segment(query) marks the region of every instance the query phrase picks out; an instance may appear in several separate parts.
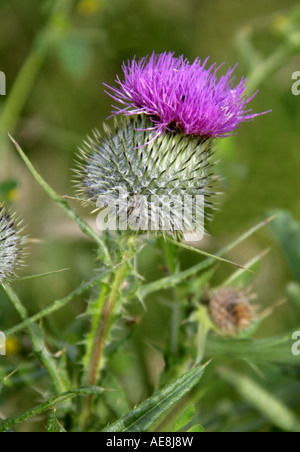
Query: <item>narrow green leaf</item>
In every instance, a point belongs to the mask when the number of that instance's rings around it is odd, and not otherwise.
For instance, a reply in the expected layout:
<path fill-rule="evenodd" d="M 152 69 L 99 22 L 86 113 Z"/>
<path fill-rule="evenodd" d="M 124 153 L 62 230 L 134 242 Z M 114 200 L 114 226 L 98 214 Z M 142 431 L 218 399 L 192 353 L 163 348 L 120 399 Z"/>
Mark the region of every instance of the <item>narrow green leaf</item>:
<path fill-rule="evenodd" d="M 60 269 L 62 270 L 58 270 L 44 273 L 40 274 L 26 276 L 22 277 L 18 277 L 15 279 L 13 279 L 13 282 L 27 281 L 29 280 L 38 279 L 64 272 L 69 270 L 71 269 Z"/>
<path fill-rule="evenodd" d="M 58 433 L 59 431 L 58 425 L 56 417 L 56 409 L 55 409 L 50 413 L 46 429 L 47 434 L 48 433 Z"/>
<path fill-rule="evenodd" d="M 173 244 L 179 247 L 184 249 L 201 255 L 207 258 L 211 258 L 220 262 L 232 265 L 239 268 L 247 271 L 249 269 L 247 269 L 243 266 L 221 257 L 217 255 L 213 255 L 200 249 L 187 245 L 181 242 L 178 242 L 172 239 L 168 238 L 167 239 L 168 241 Z"/>
<path fill-rule="evenodd" d="M 178 432 L 180 430 L 184 427 L 191 422 L 195 415 L 195 407 L 194 405 L 190 405 L 180 416 L 180 417 L 176 420 L 174 428 L 174 432 Z"/>
<path fill-rule="evenodd" d="M 221 377 L 233 386 L 241 396 L 244 399 L 253 406 L 266 418 L 276 426 L 285 431 L 290 432 L 300 432 L 300 421 L 292 411 L 272 394 L 249 377 L 240 373 L 227 369 L 223 368 L 219 370 Z"/>
<path fill-rule="evenodd" d="M 88 386 L 77 389 L 72 390 L 62 394 L 56 396 L 50 399 L 46 402 L 38 406 L 19 415 L 12 417 L 0 422 L 0 432 L 4 432 L 16 425 L 26 420 L 35 416 L 39 415 L 44 412 L 50 410 L 54 408 L 58 405 L 63 403 L 75 397 L 81 396 L 92 395 L 99 395 L 103 393 L 104 389 L 99 387 L 92 386 Z"/>
<path fill-rule="evenodd" d="M 245 272 L 245 270 L 241 269 L 239 269 L 230 276 L 222 285 L 222 287 L 228 287 L 234 284 L 236 285 L 241 284 L 245 287 L 249 282 L 249 277 L 253 276 L 254 275 L 249 275 L 249 272 Z M 248 262 L 247 263 L 245 267 L 252 270 L 252 271 L 256 271 L 257 270 L 262 259 L 269 253 L 269 249 L 266 250 L 259 254 Z"/>
<path fill-rule="evenodd" d="M 206 357 L 214 358 L 220 356 L 237 359 L 245 359 L 245 356 L 250 362 L 259 363 L 269 363 L 291 365 L 295 365 L 299 364 L 299 357 L 293 356 L 292 351 L 293 342 L 291 334 L 270 339 L 261 339 L 257 340 L 247 339 L 227 339 L 210 336 L 206 348 Z"/>
<path fill-rule="evenodd" d="M 66 297 L 60 300 L 55 301 L 52 305 L 46 308 L 35 315 L 27 319 L 14 327 L 13 327 L 5 332 L 6 336 L 12 335 L 21 330 L 49 315 L 61 309 L 67 305 L 71 301 L 76 297 L 79 296 L 89 289 L 94 285 L 104 279 L 104 277 L 111 273 L 113 271 L 111 270 L 106 271 L 96 277 L 87 282 L 82 284 Z"/>
<path fill-rule="evenodd" d="M 200 425 L 197 425 L 193 426 L 190 430 L 189 428 L 188 433 L 201 433 L 205 432 L 205 429 Z"/>
<path fill-rule="evenodd" d="M 167 386 L 163 389 L 126 415 L 113 424 L 107 427 L 103 432 L 147 432 L 160 418 L 168 413 L 170 409 L 174 407 L 182 398 L 198 384 L 202 376 L 206 366 L 199 366 L 201 367 L 196 367 L 182 376 L 173 383 Z"/>

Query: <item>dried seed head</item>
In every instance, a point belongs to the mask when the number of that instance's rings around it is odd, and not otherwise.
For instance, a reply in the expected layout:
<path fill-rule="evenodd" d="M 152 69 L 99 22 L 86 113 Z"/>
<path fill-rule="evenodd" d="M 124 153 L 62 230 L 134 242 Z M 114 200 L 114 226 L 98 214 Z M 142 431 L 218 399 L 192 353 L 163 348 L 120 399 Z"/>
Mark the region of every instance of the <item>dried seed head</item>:
<path fill-rule="evenodd" d="M 250 327 L 255 317 L 255 308 L 251 304 L 252 300 L 256 299 L 256 295 L 250 293 L 250 289 L 242 290 L 238 288 L 230 287 L 232 288 L 222 288 L 214 292 L 209 299 L 209 309 L 210 315 L 214 323 L 224 335 L 236 336 L 240 332 Z"/>
<path fill-rule="evenodd" d="M 0 204 L 0 284 L 14 275 L 15 271 L 22 263 L 21 250 L 25 240 L 19 233 L 19 222 L 14 215 L 9 212 Z"/>
<path fill-rule="evenodd" d="M 100 207 L 108 204 L 114 210 L 116 206 L 120 229 L 124 226 L 124 221 L 139 222 L 138 230 L 167 231 L 174 235 L 194 231 L 196 223 L 203 231 L 205 220 L 210 217 L 209 212 L 212 208 L 210 197 L 213 193 L 213 183 L 216 178 L 212 170 L 212 140 L 193 136 L 187 136 L 179 132 L 175 134 L 168 132 L 154 139 L 155 132 L 149 129 L 151 121 L 145 115 L 116 121 L 114 131 L 105 128 L 106 136 L 102 137 L 96 132 L 94 138 L 86 142 L 81 154 L 81 160 L 77 174 L 80 178 L 77 182 L 79 195 L 83 200 L 95 203 Z"/>

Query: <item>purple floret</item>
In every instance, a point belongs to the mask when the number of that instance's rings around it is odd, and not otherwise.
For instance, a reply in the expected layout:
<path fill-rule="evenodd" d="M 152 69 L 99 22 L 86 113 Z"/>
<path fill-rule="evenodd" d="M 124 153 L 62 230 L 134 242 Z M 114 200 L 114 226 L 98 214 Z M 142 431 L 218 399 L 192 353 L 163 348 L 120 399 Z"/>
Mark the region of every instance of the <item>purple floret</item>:
<path fill-rule="evenodd" d="M 133 60 L 123 64 L 124 82 L 118 76 L 116 81 L 119 87 L 111 87 L 106 85 L 112 92 L 107 92 L 112 98 L 121 103 L 124 107 L 114 107 L 113 115 L 121 114 L 126 115 L 146 114 L 150 116 L 158 133 L 168 130 L 174 131 L 179 130 L 186 134 L 208 137 L 222 137 L 231 135 L 242 122 L 252 120 L 257 116 L 266 113 L 254 113 L 248 109 L 248 104 L 257 93 L 247 99 L 244 95 L 246 79 L 242 78 L 238 85 L 233 87 L 234 73 L 236 66 L 228 70 L 226 74 L 217 78 L 217 73 L 222 65 L 218 67 L 214 63 L 209 69 L 205 68 L 208 58 L 202 63 L 198 57 L 192 64 L 182 56 L 175 58 L 173 53 L 166 53 L 160 54 L 153 53 L 150 58 L 146 57 L 139 61 Z"/>

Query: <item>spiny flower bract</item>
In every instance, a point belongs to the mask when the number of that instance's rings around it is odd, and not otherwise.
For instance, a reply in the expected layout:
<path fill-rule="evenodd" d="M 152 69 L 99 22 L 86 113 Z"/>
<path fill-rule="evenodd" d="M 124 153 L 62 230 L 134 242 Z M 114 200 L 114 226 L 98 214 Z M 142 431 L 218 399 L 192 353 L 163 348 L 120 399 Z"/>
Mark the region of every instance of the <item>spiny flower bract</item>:
<path fill-rule="evenodd" d="M 105 84 L 110 90 L 108 94 L 115 100 L 121 103 L 123 107 L 114 106 L 113 115 L 120 114 L 126 115 L 145 114 L 151 117 L 152 123 L 158 134 L 167 130 L 175 131 L 179 130 L 185 134 L 215 138 L 231 135 L 242 122 L 251 120 L 263 113 L 255 114 L 248 108 L 248 104 L 256 94 L 247 99 L 244 95 L 246 82 L 244 77 L 234 88 L 233 85 L 235 68 L 229 68 L 226 74 L 217 78 L 217 74 L 221 66 L 214 64 L 206 69 L 208 58 L 202 63 L 198 57 L 192 64 L 182 56 L 176 58 L 173 53 L 166 53 L 160 54 L 153 53 L 150 58 L 146 57 L 138 61 L 134 59 L 123 64 L 124 81 L 117 77 L 116 81 L 119 87 L 111 87 Z"/>
<path fill-rule="evenodd" d="M 122 122 L 115 121 L 115 126 L 112 131 L 105 126 L 105 138 L 96 132 L 93 138 L 86 141 L 84 147 L 81 151 L 81 162 L 77 172 L 79 177 L 79 193 L 80 197 L 98 205 L 107 203 L 113 207 L 118 206 L 117 216 L 125 221 L 134 221 L 139 217 L 139 230 L 153 230 L 153 223 L 159 226 L 155 230 L 169 230 L 173 235 L 193 231 L 195 227 L 195 222 L 204 224 L 204 220 L 210 217 L 208 211 L 211 206 L 210 197 L 213 193 L 213 182 L 215 178 L 212 169 L 212 159 L 211 140 L 207 140 L 197 137 L 189 137 L 181 133 L 175 134 L 168 132 L 153 140 L 154 131 L 148 130 L 151 124 L 149 119 L 145 116 L 128 119 L 123 118 Z M 185 199 L 194 199 L 198 196 L 204 199 L 203 205 L 190 205 Z M 147 205 L 142 205 L 141 196 L 146 201 Z M 129 204 L 123 203 L 122 200 L 129 200 Z M 182 221 L 182 213 L 184 209 L 184 221 Z"/>
<path fill-rule="evenodd" d="M 25 239 L 19 234 L 19 223 L 13 214 L 8 211 L 0 204 L 0 283 L 1 283 L 13 276 L 17 268 L 22 263 L 21 252 L 22 245 L 24 244 Z"/>

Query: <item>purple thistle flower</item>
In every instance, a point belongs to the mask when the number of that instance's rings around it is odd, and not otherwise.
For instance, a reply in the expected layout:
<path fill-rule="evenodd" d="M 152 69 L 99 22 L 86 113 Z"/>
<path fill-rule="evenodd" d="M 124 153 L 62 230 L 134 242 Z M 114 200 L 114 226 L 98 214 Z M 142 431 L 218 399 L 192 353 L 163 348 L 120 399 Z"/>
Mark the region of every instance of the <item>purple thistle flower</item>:
<path fill-rule="evenodd" d="M 122 104 L 124 108 L 113 106 L 115 110 L 111 116 L 119 114 L 128 115 L 144 114 L 149 115 L 158 134 L 167 130 L 174 131 L 179 130 L 185 134 L 208 137 L 223 137 L 232 135 L 234 131 L 244 121 L 249 121 L 260 115 L 268 112 L 255 114 L 247 108 L 248 104 L 257 93 L 247 99 L 244 95 L 246 79 L 242 78 L 238 85 L 233 87 L 234 73 L 236 66 L 228 70 L 226 74 L 217 78 L 217 73 L 222 65 L 218 67 L 214 63 L 210 68 L 206 69 L 208 58 L 202 63 L 198 57 L 192 64 L 182 56 L 175 58 L 173 53 L 153 54 L 150 58 L 146 57 L 139 61 L 133 60 L 123 64 L 124 82 L 118 76 L 116 81 L 120 87 L 112 87 L 105 85 L 112 91 L 107 93 L 114 99 Z"/>

